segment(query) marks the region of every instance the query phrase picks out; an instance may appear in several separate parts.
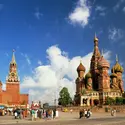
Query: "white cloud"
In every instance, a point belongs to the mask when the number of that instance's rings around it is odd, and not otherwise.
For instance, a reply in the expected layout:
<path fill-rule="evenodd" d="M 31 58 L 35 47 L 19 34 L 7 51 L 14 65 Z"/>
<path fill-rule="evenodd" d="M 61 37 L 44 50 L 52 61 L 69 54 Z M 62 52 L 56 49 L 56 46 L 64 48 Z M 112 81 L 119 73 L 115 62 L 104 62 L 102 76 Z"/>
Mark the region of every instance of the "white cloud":
<path fill-rule="evenodd" d="M 6 84 L 3 83 L 2 86 L 2 90 L 4 90 L 5 92 L 6 88 Z"/>
<path fill-rule="evenodd" d="M 125 2 L 125 0 L 118 0 L 118 1 L 114 7 L 113 8 L 113 9 L 115 12 L 119 9 L 123 2 Z"/>
<path fill-rule="evenodd" d="M 114 27 L 113 28 L 109 28 L 108 33 L 109 31 L 109 36 L 107 37 L 111 40 L 113 41 L 111 42 L 115 42 L 123 38 L 124 36 L 124 31 L 120 29 L 118 29 Z"/>
<path fill-rule="evenodd" d="M 98 6 L 100 5 L 96 6 L 95 11 L 102 11 L 106 10 L 106 7 L 100 6 Z"/>
<path fill-rule="evenodd" d="M 100 17 L 101 16 L 105 16 L 106 14 L 105 10 L 106 12 L 106 7 L 105 7 L 98 5 L 97 5 L 95 9 L 95 11 L 99 12 Z"/>
<path fill-rule="evenodd" d="M 46 52 L 47 52 L 47 58 L 49 62 L 48 65 L 42 65 L 35 68 L 32 76 L 25 76 L 25 77 L 22 82 L 21 87 L 21 89 L 29 89 L 30 99 L 31 100 L 36 100 L 36 101 L 40 100 L 44 103 L 45 102 L 53 103 L 53 101 L 55 97 L 55 92 L 59 93 L 59 92 L 63 86 L 64 88 L 64 86 L 68 88 L 70 93 L 71 93 L 72 98 L 75 93 L 75 79 L 77 78 L 77 74 L 76 70 L 80 62 L 81 59 L 83 63 L 83 64 L 86 68 L 86 73 L 88 72 L 90 64 L 90 60 L 92 55 L 92 52 L 84 56 L 77 56 L 70 59 L 68 56 L 68 54 L 63 51 L 61 51 L 59 47 L 55 45 L 48 48 Z M 106 51 L 104 54 L 105 58 L 107 58 L 109 61 L 110 59 L 110 55 L 111 55 L 110 51 Z M 58 94 L 57 97 L 58 99 Z"/>
<path fill-rule="evenodd" d="M 38 60 L 38 65 L 42 65 L 42 61 Z"/>
<path fill-rule="evenodd" d="M 79 0 L 76 7 L 73 11 L 73 12 L 70 13 L 68 19 L 69 17 L 70 22 L 73 24 L 79 24 L 83 27 L 87 25 L 89 21 L 90 13 L 90 7 L 87 2 L 87 0 Z"/>
<path fill-rule="evenodd" d="M 27 54 L 21 53 L 22 56 L 25 57 L 26 61 L 27 61 L 28 65 L 31 65 L 31 61 L 28 56 Z"/>
<path fill-rule="evenodd" d="M 125 7 L 123 7 L 123 12 L 125 12 Z"/>

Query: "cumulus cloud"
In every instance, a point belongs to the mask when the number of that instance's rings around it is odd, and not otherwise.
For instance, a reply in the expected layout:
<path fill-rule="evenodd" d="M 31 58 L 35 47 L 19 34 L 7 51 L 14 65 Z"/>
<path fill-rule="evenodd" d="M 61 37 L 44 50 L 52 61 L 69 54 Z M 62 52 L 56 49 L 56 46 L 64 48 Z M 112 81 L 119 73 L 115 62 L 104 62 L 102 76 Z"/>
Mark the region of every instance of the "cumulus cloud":
<path fill-rule="evenodd" d="M 74 96 L 76 90 L 75 89 L 75 79 L 77 78 L 77 74 L 76 70 L 80 62 L 81 59 L 83 64 L 86 68 L 86 73 L 88 72 L 90 65 L 90 61 L 92 54 L 92 52 L 89 53 L 84 56 L 76 56 L 72 58 L 69 58 L 67 53 L 63 51 L 56 45 L 50 47 L 46 50 L 47 56 L 48 65 L 41 65 L 35 68 L 33 73 L 32 76 L 25 76 L 23 80 L 21 85 L 21 89 L 28 89 L 29 91 L 30 96 L 30 100 L 37 100 L 35 101 L 41 100 L 44 104 L 44 102 L 48 102 L 52 104 L 54 99 L 57 98 L 58 98 L 58 94 L 62 87 L 67 87 L 72 97 Z M 105 51 L 104 56 L 104 57 L 110 61 L 110 55 L 111 55 L 110 51 Z"/>
<path fill-rule="evenodd" d="M 42 65 L 42 61 L 38 60 L 38 65 Z"/>
<path fill-rule="evenodd" d="M 21 53 L 22 56 L 25 57 L 26 61 L 27 61 L 28 65 L 31 65 L 31 61 L 27 54 Z"/>
<path fill-rule="evenodd" d="M 6 84 L 4 82 L 2 85 L 2 90 L 4 90 L 5 92 L 6 88 Z"/>
<path fill-rule="evenodd" d="M 89 21 L 90 13 L 90 7 L 88 3 L 87 4 L 87 0 L 79 0 L 75 9 L 70 13 L 68 19 L 69 17 L 70 22 L 73 24 L 79 24 L 83 27 L 87 25 Z"/>
<path fill-rule="evenodd" d="M 118 29 L 114 27 L 113 28 L 109 28 L 108 30 L 109 34 L 108 38 L 111 40 L 113 41 L 111 42 L 115 42 L 123 38 L 124 36 L 124 31 L 120 29 Z"/>

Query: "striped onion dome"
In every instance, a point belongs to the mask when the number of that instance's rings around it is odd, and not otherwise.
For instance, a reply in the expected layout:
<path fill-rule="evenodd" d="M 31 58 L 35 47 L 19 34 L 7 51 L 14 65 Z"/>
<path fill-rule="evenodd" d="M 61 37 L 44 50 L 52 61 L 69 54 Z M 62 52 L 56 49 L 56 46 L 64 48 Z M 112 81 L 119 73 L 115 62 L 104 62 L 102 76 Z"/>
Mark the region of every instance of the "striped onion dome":
<path fill-rule="evenodd" d="M 99 61 L 98 64 L 99 69 L 100 68 L 104 68 L 105 67 L 109 68 L 110 66 L 109 62 L 102 56 Z"/>

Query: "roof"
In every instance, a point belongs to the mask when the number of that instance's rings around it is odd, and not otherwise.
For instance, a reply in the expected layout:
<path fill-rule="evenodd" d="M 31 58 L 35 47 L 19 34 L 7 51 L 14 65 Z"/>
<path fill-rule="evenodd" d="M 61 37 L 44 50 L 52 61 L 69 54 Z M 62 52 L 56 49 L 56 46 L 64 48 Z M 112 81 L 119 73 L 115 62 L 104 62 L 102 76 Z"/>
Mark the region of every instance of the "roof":
<path fill-rule="evenodd" d="M 85 67 L 83 65 L 81 61 L 78 67 L 77 66 L 77 71 L 85 71 Z"/>

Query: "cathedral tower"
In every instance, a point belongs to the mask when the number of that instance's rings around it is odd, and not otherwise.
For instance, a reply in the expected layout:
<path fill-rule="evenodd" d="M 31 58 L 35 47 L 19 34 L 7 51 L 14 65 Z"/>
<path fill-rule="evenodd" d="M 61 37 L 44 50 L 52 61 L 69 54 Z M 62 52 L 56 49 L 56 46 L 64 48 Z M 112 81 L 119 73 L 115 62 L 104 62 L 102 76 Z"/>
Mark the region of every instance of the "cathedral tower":
<path fill-rule="evenodd" d="M 78 78 L 76 80 L 76 94 L 81 94 L 83 89 L 84 87 L 85 89 L 85 81 L 84 76 L 85 72 L 85 68 L 80 60 L 80 63 L 78 67 L 77 68 Z"/>
<path fill-rule="evenodd" d="M 103 56 L 103 54 L 99 61 L 98 65 L 99 73 L 98 79 L 99 89 L 100 92 L 109 92 L 110 90 L 110 77 L 108 73 L 109 67 L 110 69 L 110 64 L 109 63 Z"/>
<path fill-rule="evenodd" d="M 98 38 L 97 38 L 95 33 L 94 42 L 94 50 L 91 60 L 90 66 L 90 70 L 91 74 L 93 74 L 92 78 L 93 82 L 93 88 L 94 90 L 98 90 L 98 62 L 101 57 L 101 56 L 98 46 Z"/>

